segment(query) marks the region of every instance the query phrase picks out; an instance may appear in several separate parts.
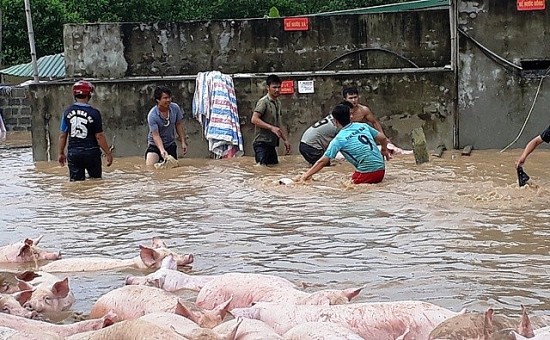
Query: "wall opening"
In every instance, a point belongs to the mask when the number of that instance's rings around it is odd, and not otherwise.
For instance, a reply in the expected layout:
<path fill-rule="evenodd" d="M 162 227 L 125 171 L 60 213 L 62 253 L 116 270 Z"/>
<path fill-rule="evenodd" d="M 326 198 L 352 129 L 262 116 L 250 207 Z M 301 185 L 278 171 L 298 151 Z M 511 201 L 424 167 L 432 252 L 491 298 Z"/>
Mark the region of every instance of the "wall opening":
<path fill-rule="evenodd" d="M 550 71 L 550 59 L 528 59 L 524 60 L 520 61 L 523 73 L 527 73 L 533 75 L 547 75 Z"/>

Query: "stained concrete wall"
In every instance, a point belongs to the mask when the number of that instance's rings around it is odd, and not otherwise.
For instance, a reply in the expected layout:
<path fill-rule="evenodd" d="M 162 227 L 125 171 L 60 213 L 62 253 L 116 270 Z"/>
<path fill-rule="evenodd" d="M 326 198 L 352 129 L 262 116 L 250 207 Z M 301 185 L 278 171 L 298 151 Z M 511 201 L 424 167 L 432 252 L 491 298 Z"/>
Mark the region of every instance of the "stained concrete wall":
<path fill-rule="evenodd" d="M 451 111 L 452 93 L 446 84 L 452 84 L 452 72 L 427 72 L 420 73 L 384 75 L 380 74 L 361 75 L 343 74 L 320 76 L 293 76 L 294 80 L 314 80 L 316 93 L 310 94 L 282 95 L 284 126 L 287 130 L 295 152 L 297 152 L 300 138 L 305 129 L 328 113 L 331 107 L 341 100 L 341 88 L 346 85 L 354 85 L 359 87 L 372 110 L 376 113 L 390 138 L 403 147 L 410 147 L 410 134 L 413 128 L 424 127 L 431 149 L 442 143 L 452 149 L 452 130 L 453 122 Z M 189 136 L 189 157 L 207 157 L 209 153 L 199 123 L 190 115 L 195 83 L 194 76 L 187 79 L 171 79 L 139 81 L 131 80 L 95 81 L 96 93 L 92 103 L 102 112 L 105 131 L 110 141 L 115 136 L 116 155 L 121 156 L 143 155 L 147 146 L 146 137 L 147 133 L 146 114 L 153 105 L 152 92 L 156 85 L 168 85 L 173 91 L 174 101 L 180 104 L 186 113 L 185 127 Z M 71 83 L 30 85 L 36 97 L 33 101 L 33 112 L 43 113 L 33 115 L 33 150 L 35 160 L 48 160 L 48 145 L 50 145 L 50 159 L 55 159 L 57 152 L 57 140 L 62 109 L 71 103 Z M 253 107 L 258 99 L 265 94 L 265 78 L 246 77 L 234 79 L 246 155 L 253 155 L 252 144 L 254 127 L 250 122 Z"/>
<path fill-rule="evenodd" d="M 355 69 L 397 67 L 410 67 L 408 59 L 420 67 L 435 67 L 449 65 L 450 51 L 448 10 L 397 13 L 310 17 L 310 30 L 291 32 L 283 30 L 283 19 L 232 20 L 176 23 L 141 24 L 130 23 L 110 24 L 64 25 L 64 38 L 67 77 L 120 78 L 124 76 L 158 76 L 191 75 L 203 71 L 218 70 L 225 73 L 258 73 L 304 71 L 317 71 L 334 61 L 327 69 Z M 353 53 L 363 48 L 371 48 L 369 52 Z M 345 53 L 352 53 L 351 57 L 339 59 Z"/>
<path fill-rule="evenodd" d="M 255 102 L 265 94 L 265 76 L 273 71 L 286 80 L 315 80 L 315 94 L 282 95 L 284 123 L 296 153 L 302 132 L 317 120 L 323 117 L 342 99 L 341 92 L 345 85 L 356 85 L 392 140 L 402 147 L 411 147 L 410 132 L 417 127 L 423 126 L 431 149 L 442 143 L 449 148 L 453 147 L 454 99 L 454 76 L 446 66 L 450 63 L 449 22 L 448 11 L 434 11 L 365 15 L 352 15 L 310 18 L 310 30 L 303 32 L 284 32 L 281 19 L 234 20 L 147 25 L 137 23 L 66 25 L 64 30 L 67 77 L 91 77 L 97 89 L 93 102 L 103 113 L 106 134 L 110 140 L 116 135 L 116 153 L 120 156 L 142 155 L 146 148 L 146 115 L 153 103 L 151 98 L 154 85 L 166 85 L 172 88 L 175 102 L 179 102 L 187 113 L 186 127 L 190 138 L 189 157 L 204 157 L 210 155 L 199 125 L 190 115 L 196 73 L 200 71 L 220 70 L 233 75 L 246 154 L 251 155 L 254 126 L 249 122 Z M 71 102 L 70 81 L 31 85 L 33 120 L 33 149 L 35 160 L 56 159 L 60 114 Z M 421 68 L 407 68 L 411 62 Z"/>
<path fill-rule="evenodd" d="M 550 74 L 543 83 L 530 117 L 528 115 L 540 84 L 544 70 L 523 72 L 495 61 L 474 42 L 472 38 L 497 55 L 516 65 L 520 65 L 523 60 L 550 60 L 550 10 L 528 11 L 517 11 L 515 0 L 478 0 L 474 1 L 460 1 L 459 12 L 459 26 L 468 36 L 460 34 L 459 95 L 459 140 L 461 146 L 472 144 L 476 148 L 503 148 L 515 139 L 527 119 L 525 129 L 513 148 L 523 147 L 527 142 L 550 124 L 549 108 L 550 104 Z"/>

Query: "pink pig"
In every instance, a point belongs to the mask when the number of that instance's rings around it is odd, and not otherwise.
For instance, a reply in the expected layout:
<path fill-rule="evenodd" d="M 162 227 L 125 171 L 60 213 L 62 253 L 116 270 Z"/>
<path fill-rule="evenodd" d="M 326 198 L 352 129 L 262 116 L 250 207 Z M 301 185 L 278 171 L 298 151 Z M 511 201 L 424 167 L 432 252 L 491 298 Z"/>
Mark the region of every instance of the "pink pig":
<path fill-rule="evenodd" d="M 103 329 L 76 334 L 66 338 L 66 340 L 135 340 L 141 339 L 148 340 L 196 340 L 194 339 L 190 339 L 179 334 L 173 330 L 167 330 L 161 327 L 147 321 L 139 319 L 132 320 L 125 320 Z"/>
<path fill-rule="evenodd" d="M 260 302 L 251 307 L 234 309 L 230 312 L 235 316 L 251 318 L 261 320 L 268 324 L 279 334 L 283 334 L 298 325 L 308 322 L 328 322 L 335 323 L 348 328 L 353 332 L 366 339 L 375 340 L 396 340 L 427 339 L 430 332 L 434 327 L 443 321 L 457 314 L 451 311 L 427 302 L 413 301 L 399 301 L 393 302 L 361 303 L 340 305 L 322 306 L 315 306 L 280 304 Z"/>
<path fill-rule="evenodd" d="M 483 313 L 475 312 L 462 313 L 443 322 L 433 329 L 428 339 L 433 340 L 511 340 L 516 340 L 516 334 L 530 338 L 534 336 L 534 330 L 547 324 L 549 322 L 545 318 L 533 317 L 533 322 L 529 317 L 525 308 L 522 305 L 522 316 L 519 318 L 513 318 L 503 315 L 495 315 L 492 307 Z"/>
<path fill-rule="evenodd" d="M 90 317 L 97 317 L 104 314 L 107 310 L 113 310 L 118 316 L 120 320 L 129 320 L 138 318 L 146 314 L 156 312 L 165 312 L 174 313 L 185 316 L 202 327 L 212 328 L 222 322 L 226 315 L 230 300 L 223 303 L 210 310 L 191 311 L 185 305 L 182 299 L 175 295 L 157 288 L 139 285 L 137 286 L 131 285 L 121 287 L 111 291 L 99 298 L 93 305 L 90 313 Z"/>
<path fill-rule="evenodd" d="M 217 275 L 189 275 L 177 270 L 177 263 L 173 255 L 168 255 L 162 260 L 161 267 L 157 271 L 146 276 L 136 277 L 138 276 L 130 276 L 126 278 L 126 285 L 146 285 L 162 289 L 169 292 L 174 292 L 183 289 L 193 290 L 198 292 L 206 283 L 217 277 Z"/>
<path fill-rule="evenodd" d="M 230 327 L 221 332 L 216 328 L 212 329 L 200 327 L 194 322 L 182 316 L 172 313 L 158 312 L 156 313 L 150 313 L 138 318 L 141 320 L 147 321 L 160 327 L 166 330 L 173 330 L 187 339 L 236 339 L 236 335 L 237 331 L 243 319 L 240 319 Z"/>
<path fill-rule="evenodd" d="M 222 323 L 214 328 L 215 331 L 219 333 L 226 333 L 238 327 L 237 329 L 235 338 L 238 340 L 283 340 L 283 337 L 277 334 L 270 326 L 259 320 L 243 318 L 237 318 Z"/>
<path fill-rule="evenodd" d="M 30 311 L 22 306 L 31 298 L 32 291 L 24 291 L 22 292 L 18 292 L 11 295 L 9 294 L 0 294 L 0 311 L 3 313 L 26 318 L 36 318 L 38 315 L 36 311 Z"/>
<path fill-rule="evenodd" d="M 39 313 L 47 314 L 49 316 L 70 310 L 75 301 L 75 297 L 69 287 L 68 278 L 61 280 L 51 274 L 45 273 L 37 274 L 38 276 L 29 282 L 21 280 L 18 285 L 22 291 L 31 290 L 32 294 L 31 298 L 26 302 L 24 306 L 33 310 Z M 56 315 L 55 319 L 59 319 Z"/>
<path fill-rule="evenodd" d="M 286 340 L 302 340 L 306 339 L 327 340 L 335 339 L 344 340 L 362 340 L 364 339 L 352 331 L 347 327 L 338 324 L 327 322 L 307 322 L 294 327 L 285 333 L 282 337 Z"/>
<path fill-rule="evenodd" d="M 290 304 L 327 305 L 348 303 L 354 297 L 358 295 L 363 288 L 354 288 L 342 290 L 334 290 L 328 289 L 312 293 L 308 293 L 298 290 L 294 284 L 287 280 L 278 276 L 247 273 L 230 273 L 218 276 L 203 286 L 196 299 L 196 306 L 204 308 L 211 308 L 215 305 L 225 301 L 232 295 L 233 299 L 229 307 L 230 309 L 250 306 L 254 303 L 259 301 L 286 303 Z"/>
<path fill-rule="evenodd" d="M 152 243 L 152 247 L 139 246 L 140 250 L 139 256 L 129 259 L 117 259 L 97 257 L 77 258 L 63 259 L 63 260 L 50 263 L 40 268 L 42 271 L 51 272 L 77 272 L 100 271 L 124 268 L 135 268 L 139 269 L 156 268 L 160 268 L 162 259 L 168 255 L 172 255 L 176 261 L 178 265 L 182 266 L 190 264 L 195 260 L 193 254 L 182 255 L 178 254 L 167 248 L 165 242 L 154 236 Z"/>
<path fill-rule="evenodd" d="M 24 241 L 0 247 L 0 263 L 13 263 L 36 262 L 42 260 L 57 260 L 61 258 L 61 253 L 59 252 L 55 253 L 46 251 L 38 247 L 38 245 L 43 236 L 41 236 L 35 241 L 26 238 Z"/>
<path fill-rule="evenodd" d="M 53 334 L 65 337 L 78 333 L 100 329 L 107 326 L 112 325 L 116 316 L 113 312 L 110 312 L 100 318 L 96 319 L 83 321 L 70 324 L 59 325 L 41 321 L 33 320 L 17 316 L 0 313 L 0 325 L 13 329 L 17 331 L 32 334 Z"/>

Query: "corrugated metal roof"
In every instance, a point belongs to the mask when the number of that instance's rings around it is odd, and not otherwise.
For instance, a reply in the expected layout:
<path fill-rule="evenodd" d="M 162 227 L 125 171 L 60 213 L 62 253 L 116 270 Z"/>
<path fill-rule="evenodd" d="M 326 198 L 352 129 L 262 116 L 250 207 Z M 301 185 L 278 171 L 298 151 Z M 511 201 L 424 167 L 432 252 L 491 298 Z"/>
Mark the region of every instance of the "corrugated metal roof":
<path fill-rule="evenodd" d="M 419 0 L 415 1 L 411 1 L 399 3 L 390 4 L 368 7 L 345 10 L 319 13 L 314 15 L 324 16 L 331 15 L 363 14 L 375 13 L 394 12 L 408 11 L 426 9 L 441 9 L 449 7 L 449 0 Z"/>
<path fill-rule="evenodd" d="M 65 78 L 65 61 L 63 52 L 58 54 L 45 56 L 38 59 L 37 62 L 39 78 Z M 33 72 L 32 63 L 28 63 L 26 64 L 21 64 L 12 66 L 2 70 L 0 70 L 0 73 L 10 75 L 22 77 L 34 77 Z"/>

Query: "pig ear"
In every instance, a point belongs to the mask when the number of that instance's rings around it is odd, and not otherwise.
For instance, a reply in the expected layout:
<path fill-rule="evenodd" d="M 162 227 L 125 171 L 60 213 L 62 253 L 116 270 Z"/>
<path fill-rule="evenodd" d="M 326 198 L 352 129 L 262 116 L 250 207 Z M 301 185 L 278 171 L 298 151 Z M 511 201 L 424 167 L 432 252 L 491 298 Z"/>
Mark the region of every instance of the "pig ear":
<path fill-rule="evenodd" d="M 217 306 L 213 309 L 213 312 L 221 317 L 221 320 L 223 320 L 228 312 L 230 304 L 233 299 L 233 295 L 231 295 L 231 296 L 228 300 Z"/>
<path fill-rule="evenodd" d="M 32 254 L 31 253 L 31 250 L 32 240 L 29 242 L 31 243 L 30 245 L 27 241 L 29 240 L 25 240 L 25 242 L 23 246 L 21 247 L 17 256 L 23 256 L 27 253 L 29 253 L 28 255 Z"/>
<path fill-rule="evenodd" d="M 28 282 L 38 277 L 40 277 L 40 275 L 35 273 L 34 271 L 24 271 L 24 272 L 17 274 L 16 277 L 19 280 Z"/>
<path fill-rule="evenodd" d="M 490 307 L 484 314 L 484 320 L 483 329 L 485 338 L 489 338 L 489 336 L 493 334 L 494 330 L 493 325 L 493 320 L 494 310 Z"/>
<path fill-rule="evenodd" d="M 177 263 L 172 254 L 169 254 L 163 259 L 161 264 L 161 268 L 164 268 L 173 270 L 177 270 Z"/>
<path fill-rule="evenodd" d="M 37 239 L 33 241 L 33 245 L 36 246 L 37 246 L 43 237 L 43 235 L 40 235 Z"/>
<path fill-rule="evenodd" d="M 151 283 L 150 284 L 150 286 L 162 289 L 162 288 L 164 284 L 164 279 L 162 278 L 157 278 L 147 282 Z"/>
<path fill-rule="evenodd" d="M 352 300 L 355 297 L 360 294 L 360 293 L 366 286 L 367 285 L 357 288 L 352 288 L 343 290 L 343 292 L 344 296 L 348 299 L 348 302 Z"/>
<path fill-rule="evenodd" d="M 221 334 L 223 339 L 237 339 L 237 332 L 239 327 L 242 323 L 243 322 L 243 318 L 242 317 L 238 317 L 236 322 L 232 329 L 229 329 L 227 333 L 223 334 Z"/>
<path fill-rule="evenodd" d="M 522 315 L 520 323 L 517 329 L 519 334 L 525 337 L 530 338 L 531 338 L 535 336 L 530 320 L 528 316 L 527 310 L 523 305 L 521 306 L 522 310 Z"/>
<path fill-rule="evenodd" d="M 194 322 L 198 324 L 200 320 L 199 319 L 195 313 L 188 309 L 180 298 L 178 298 L 175 314 L 177 314 L 187 318 Z"/>
<path fill-rule="evenodd" d="M 102 328 L 113 325 L 117 320 L 118 316 L 113 310 L 109 310 L 107 314 L 102 318 L 103 320 L 103 326 Z"/>
<path fill-rule="evenodd" d="M 140 245 L 140 257 L 145 265 L 150 268 L 154 266 L 160 261 L 160 257 L 159 253 L 154 250 L 154 249 L 143 246 Z"/>
<path fill-rule="evenodd" d="M 32 285 L 25 281 L 19 280 L 17 280 L 17 285 L 20 291 L 24 291 L 29 290 L 31 291 L 35 288 Z"/>
<path fill-rule="evenodd" d="M 65 280 L 55 282 L 52 288 L 52 293 L 56 296 L 62 298 L 66 298 L 69 293 L 70 290 L 68 282 L 68 278 L 63 279 Z"/>
<path fill-rule="evenodd" d="M 21 306 L 22 306 L 31 298 L 33 291 L 31 290 L 25 290 L 13 294 L 12 296 L 18 301 Z"/>
<path fill-rule="evenodd" d="M 152 240 L 152 247 L 153 249 L 162 248 L 162 247 L 167 248 L 167 246 L 164 241 L 163 241 L 158 237 L 153 237 Z"/>

